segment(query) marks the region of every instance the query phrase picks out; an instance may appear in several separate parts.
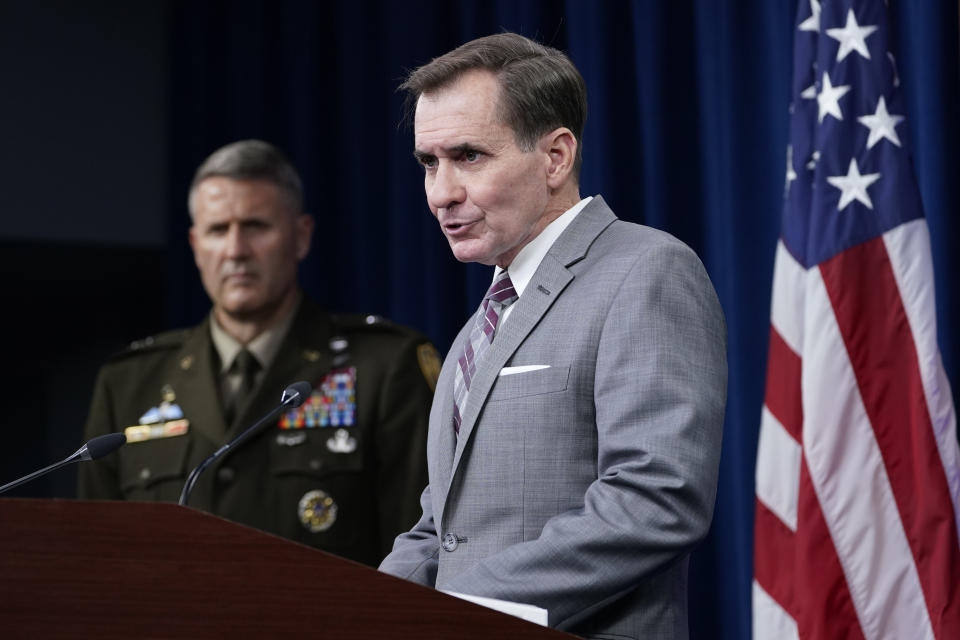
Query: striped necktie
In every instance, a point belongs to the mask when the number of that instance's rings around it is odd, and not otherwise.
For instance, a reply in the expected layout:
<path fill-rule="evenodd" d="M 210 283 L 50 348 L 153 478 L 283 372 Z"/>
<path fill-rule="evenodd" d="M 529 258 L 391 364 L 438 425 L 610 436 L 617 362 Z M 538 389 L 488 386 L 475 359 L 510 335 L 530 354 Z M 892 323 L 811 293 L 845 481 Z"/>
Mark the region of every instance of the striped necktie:
<path fill-rule="evenodd" d="M 454 383 L 454 431 L 459 435 L 461 420 L 461 409 L 465 408 L 470 386 L 479 361 L 493 340 L 499 319 L 506 308 L 518 299 L 518 295 L 514 288 L 507 271 L 503 270 L 497 277 L 487 292 L 476 316 L 476 321 L 463 345 L 463 351 L 458 360 Z"/>

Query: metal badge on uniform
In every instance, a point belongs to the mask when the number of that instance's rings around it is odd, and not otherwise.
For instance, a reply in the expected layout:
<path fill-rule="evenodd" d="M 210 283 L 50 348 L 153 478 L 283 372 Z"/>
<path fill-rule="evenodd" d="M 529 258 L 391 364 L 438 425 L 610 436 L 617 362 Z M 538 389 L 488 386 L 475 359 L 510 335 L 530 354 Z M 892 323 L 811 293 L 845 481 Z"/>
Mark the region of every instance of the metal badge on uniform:
<path fill-rule="evenodd" d="M 331 528 L 336 520 L 338 508 L 332 497 L 322 490 L 313 490 L 306 493 L 300 500 L 298 506 L 299 519 L 305 528 L 314 533 L 325 531 Z"/>
<path fill-rule="evenodd" d="M 357 441 L 346 429 L 340 428 L 335 432 L 333 437 L 326 440 L 327 449 L 334 453 L 342 453 L 346 454 L 354 452 L 357 447 Z"/>
<path fill-rule="evenodd" d="M 175 403 L 176 397 L 173 388 L 169 385 L 164 385 L 161 390 L 162 402 L 156 407 L 152 407 L 142 415 L 139 419 L 142 424 L 151 424 L 184 418 L 183 410 Z"/>
<path fill-rule="evenodd" d="M 128 443 L 185 435 L 189 428 L 189 421 L 185 419 L 182 409 L 175 403 L 176 397 L 173 388 L 169 385 L 164 385 L 161 390 L 162 400 L 160 404 L 147 410 L 139 419 L 140 424 L 126 428 L 124 432 Z"/>
<path fill-rule="evenodd" d="M 329 348 L 332 354 L 332 364 L 334 368 L 339 368 L 344 366 L 350 359 L 350 355 L 348 351 L 349 346 L 349 342 L 347 338 L 342 336 L 332 336 L 329 342 Z"/>
<path fill-rule="evenodd" d="M 306 433 L 302 432 L 298 432 L 289 434 L 284 432 L 277 433 L 276 442 L 279 446 L 292 447 L 298 446 L 305 443 L 307 439 Z"/>
<path fill-rule="evenodd" d="M 279 429 L 293 429 L 327 427 L 340 427 L 353 426 L 356 422 L 356 367 L 347 368 L 331 370 L 315 388 L 309 399 L 300 407 L 283 415 L 278 422 Z"/>

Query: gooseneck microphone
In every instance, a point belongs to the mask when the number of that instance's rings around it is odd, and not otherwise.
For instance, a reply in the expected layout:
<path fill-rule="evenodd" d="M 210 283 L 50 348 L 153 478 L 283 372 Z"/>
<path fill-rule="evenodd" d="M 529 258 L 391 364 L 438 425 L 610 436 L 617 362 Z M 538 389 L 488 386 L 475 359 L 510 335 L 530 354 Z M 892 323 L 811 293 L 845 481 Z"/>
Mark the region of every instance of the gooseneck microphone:
<path fill-rule="evenodd" d="M 280 404 L 233 440 L 225 444 L 207 458 L 191 471 L 184 485 L 179 501 L 179 505 L 186 505 L 195 484 L 199 476 L 209 465 L 232 449 L 243 443 L 259 432 L 262 428 L 278 416 L 283 411 L 301 406 L 308 398 L 312 390 L 312 386 L 306 380 L 290 384 L 283 392 Z"/>
<path fill-rule="evenodd" d="M 90 440 L 73 454 L 63 460 L 0 487 L 0 494 L 69 464 L 76 462 L 95 460 L 103 457 L 119 448 L 126 442 L 126 436 L 122 433 L 111 433 L 104 435 L 98 436 Z"/>

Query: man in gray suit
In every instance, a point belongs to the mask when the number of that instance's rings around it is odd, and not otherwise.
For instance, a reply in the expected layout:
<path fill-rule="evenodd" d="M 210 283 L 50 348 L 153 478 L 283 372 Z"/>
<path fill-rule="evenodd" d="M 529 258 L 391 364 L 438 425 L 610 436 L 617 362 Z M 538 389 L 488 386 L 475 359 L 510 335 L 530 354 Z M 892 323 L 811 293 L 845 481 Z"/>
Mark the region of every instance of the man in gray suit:
<path fill-rule="evenodd" d="M 578 181 L 587 98 L 582 77 L 563 53 L 508 32 L 472 41 L 412 72 L 404 84 L 414 110 L 415 154 L 424 169 L 427 200 L 457 259 L 496 266 L 490 292 L 454 342 L 441 371 L 431 411 L 428 440 L 429 484 L 421 497 L 422 517 L 412 530 L 398 537 L 380 570 L 440 589 L 537 605 L 548 610 L 550 626 L 592 638 L 686 638 L 688 553 L 708 531 L 715 497 L 726 389 L 725 326 L 718 299 L 699 259 L 687 246 L 663 232 L 618 220 L 600 196 L 580 199 Z"/>

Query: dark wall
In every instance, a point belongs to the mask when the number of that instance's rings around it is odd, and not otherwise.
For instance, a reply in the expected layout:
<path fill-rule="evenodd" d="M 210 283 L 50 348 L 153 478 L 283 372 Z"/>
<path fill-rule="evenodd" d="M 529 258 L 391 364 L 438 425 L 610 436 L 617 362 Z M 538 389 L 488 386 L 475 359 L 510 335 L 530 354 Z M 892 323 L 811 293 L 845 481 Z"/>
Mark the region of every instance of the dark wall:
<path fill-rule="evenodd" d="M 164 309 L 165 250 L 154 247 L 127 247 L 18 242 L 0 242 L 0 273 L 8 274 L 4 288 L 5 309 L 4 314 L 4 365 L 0 371 L 0 386 L 4 406 L 0 452 L 0 483 L 5 483 L 66 457 L 82 445 L 82 428 L 98 365 L 128 342 L 161 329 Z M 15 489 L 11 495 L 71 497 L 75 496 L 75 474 L 68 468 Z"/>
<path fill-rule="evenodd" d="M 0 451 L 0 482 L 5 482 L 71 454 L 81 443 L 82 427 L 98 363 L 129 341 L 160 329 L 165 325 L 166 291 L 167 25 L 167 6 L 164 2 L 107 0 L 4 0 L 0 5 L 0 192 L 0 273 L 4 273 L 4 361 L 0 381 L 4 410 Z M 75 475 L 67 469 L 20 488 L 17 495 L 73 496 Z"/>
<path fill-rule="evenodd" d="M 0 238 L 7 240 L 29 239 L 115 245 L 163 246 L 166 199 L 166 3 L 153 0 L 126 2 L 119 0 L 4 0 L 0 5 L 0 128 L 4 142 L 0 148 L 0 175 L 6 176 L 0 191 Z"/>

